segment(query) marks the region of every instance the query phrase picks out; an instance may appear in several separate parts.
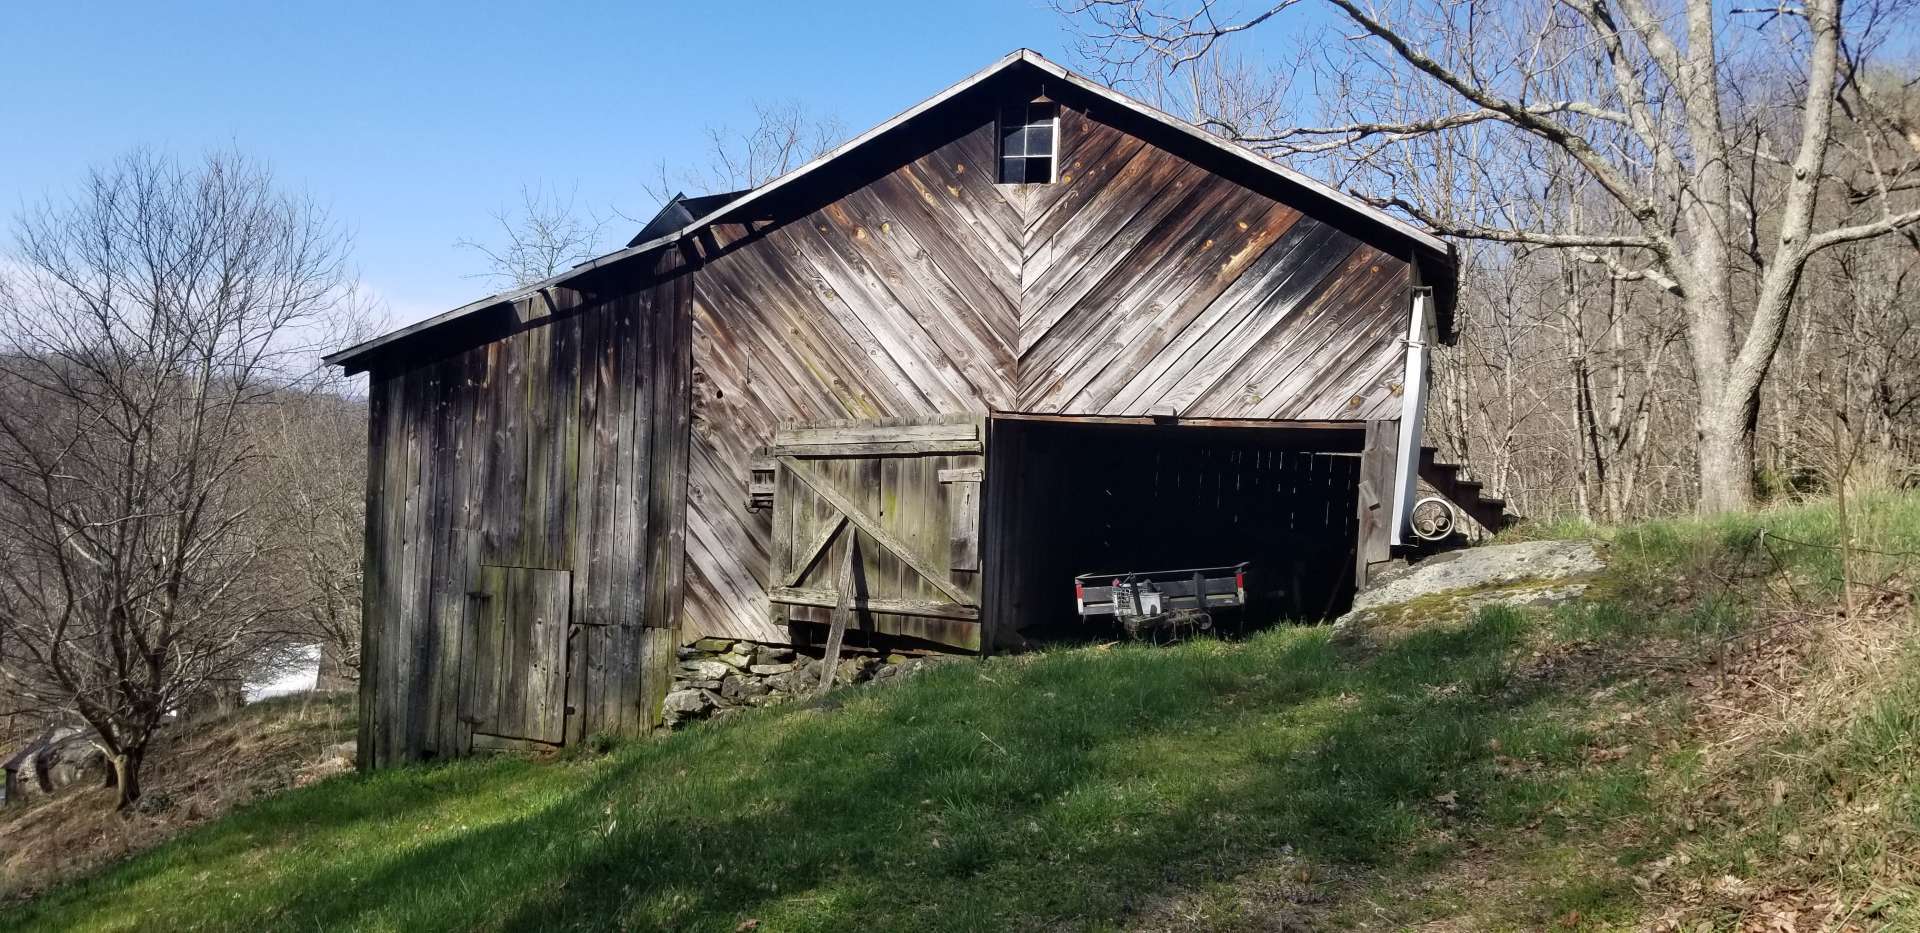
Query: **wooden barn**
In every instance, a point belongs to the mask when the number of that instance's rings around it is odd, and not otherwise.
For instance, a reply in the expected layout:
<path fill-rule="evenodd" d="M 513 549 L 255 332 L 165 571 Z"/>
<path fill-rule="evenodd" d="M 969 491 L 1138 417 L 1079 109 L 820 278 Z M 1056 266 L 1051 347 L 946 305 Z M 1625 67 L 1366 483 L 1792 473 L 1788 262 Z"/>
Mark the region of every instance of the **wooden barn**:
<path fill-rule="evenodd" d="M 989 653 L 1075 621 L 1072 576 L 1093 571 L 1248 562 L 1248 585 L 1269 617 L 1319 617 L 1337 609 L 1400 541 L 1416 477 L 1425 474 L 1479 518 L 1500 510 L 1420 450 L 1427 345 L 1449 339 L 1455 272 L 1448 244 L 1390 215 L 1021 50 L 790 174 L 748 192 L 675 199 L 630 245 L 539 284 L 492 296 L 335 354 L 328 361 L 372 377 L 360 761 L 372 765 L 652 729 L 680 647 L 707 636 L 781 645 L 818 645 L 841 598 L 853 609 L 849 644 Z"/>

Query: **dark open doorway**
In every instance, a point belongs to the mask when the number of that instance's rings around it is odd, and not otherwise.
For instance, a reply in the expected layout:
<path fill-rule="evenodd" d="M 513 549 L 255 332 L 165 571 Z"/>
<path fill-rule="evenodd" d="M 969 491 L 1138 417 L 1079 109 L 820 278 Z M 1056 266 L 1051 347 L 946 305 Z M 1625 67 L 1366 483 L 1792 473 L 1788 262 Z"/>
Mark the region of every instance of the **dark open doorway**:
<path fill-rule="evenodd" d="M 1139 420 L 1006 416 L 993 418 L 989 446 L 986 537 L 993 556 L 988 584 L 994 640 L 1001 643 L 1112 636 L 1106 625 L 1081 623 L 1076 610 L 1072 581 L 1076 574 L 1156 570 L 1250 563 L 1246 572 L 1247 608 L 1219 621 L 1229 633 L 1286 620 L 1317 620 L 1340 612 L 1352 598 L 1357 492 L 1362 425 L 1228 425 L 1160 424 Z"/>

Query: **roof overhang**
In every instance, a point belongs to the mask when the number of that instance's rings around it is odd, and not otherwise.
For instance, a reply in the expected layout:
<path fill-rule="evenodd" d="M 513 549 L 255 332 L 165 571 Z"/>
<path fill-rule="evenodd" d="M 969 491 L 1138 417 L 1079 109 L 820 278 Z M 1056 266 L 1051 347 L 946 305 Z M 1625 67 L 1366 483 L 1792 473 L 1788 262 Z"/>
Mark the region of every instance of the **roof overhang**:
<path fill-rule="evenodd" d="M 522 306 L 579 278 L 651 255 L 798 184 L 825 167 L 888 136 L 932 110 L 1014 67 L 1029 67 L 1163 127 L 1228 158 L 1255 168 L 1411 245 L 1418 255 L 1410 258 L 1422 267 L 1423 278 L 1436 288 L 1443 338 L 1450 337 L 1455 261 L 1452 246 L 1431 233 L 1361 199 L 1287 167 L 1247 147 L 1209 133 L 1188 122 L 1071 71 L 1028 49 L 1017 49 L 983 69 L 807 163 L 759 187 L 723 199 L 722 203 L 696 215 L 689 207 L 707 208 L 717 197 L 675 198 L 648 229 L 656 229 L 663 219 L 676 220 L 675 209 L 694 219 L 576 266 L 543 281 L 498 293 L 325 356 L 323 361 L 355 373 L 370 368 L 374 360 L 425 333 L 488 314 L 506 320 L 505 310 Z"/>

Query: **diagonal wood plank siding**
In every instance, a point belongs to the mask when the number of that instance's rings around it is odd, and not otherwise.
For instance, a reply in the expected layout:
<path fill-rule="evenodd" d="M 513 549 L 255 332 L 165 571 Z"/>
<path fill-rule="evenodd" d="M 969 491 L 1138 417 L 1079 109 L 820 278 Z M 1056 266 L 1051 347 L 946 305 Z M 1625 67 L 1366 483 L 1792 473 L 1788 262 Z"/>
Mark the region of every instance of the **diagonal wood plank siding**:
<path fill-rule="evenodd" d="M 779 425 L 838 419 L 912 418 L 985 411 L 1110 415 L 1146 415 L 1169 407 L 1186 416 L 1357 421 L 1397 418 L 1410 265 L 1342 229 L 1176 155 L 1125 128 L 1123 119 L 1090 100 L 1062 108 L 1060 178 L 1049 186 L 997 186 L 992 101 L 957 102 L 941 139 L 924 140 L 893 164 L 875 165 L 831 194 L 716 228 L 691 283 L 693 377 L 683 640 L 708 635 L 778 642 L 788 638 L 768 604 L 771 517 L 747 510 L 748 462 Z"/>

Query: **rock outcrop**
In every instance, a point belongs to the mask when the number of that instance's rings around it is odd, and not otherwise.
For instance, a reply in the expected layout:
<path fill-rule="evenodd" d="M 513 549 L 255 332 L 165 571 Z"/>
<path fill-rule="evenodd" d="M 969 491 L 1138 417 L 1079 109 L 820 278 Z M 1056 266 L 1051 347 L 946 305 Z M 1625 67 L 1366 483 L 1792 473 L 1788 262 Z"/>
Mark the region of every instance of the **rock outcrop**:
<path fill-rule="evenodd" d="M 1578 598 L 1607 563 L 1597 547 L 1591 541 L 1540 541 L 1469 548 L 1438 554 L 1394 572 L 1355 597 L 1352 609 L 1335 623 L 1339 625 L 1382 621 L 1403 616 L 1458 618 L 1488 605 L 1552 605 Z"/>
<path fill-rule="evenodd" d="M 93 742 L 89 734 L 77 727 L 65 726 L 50 729 L 17 750 L 6 762 L 9 773 L 5 794 L 0 794 L 0 802 L 53 794 L 71 786 L 105 786 L 110 783 L 111 769 L 104 754 Z"/>

